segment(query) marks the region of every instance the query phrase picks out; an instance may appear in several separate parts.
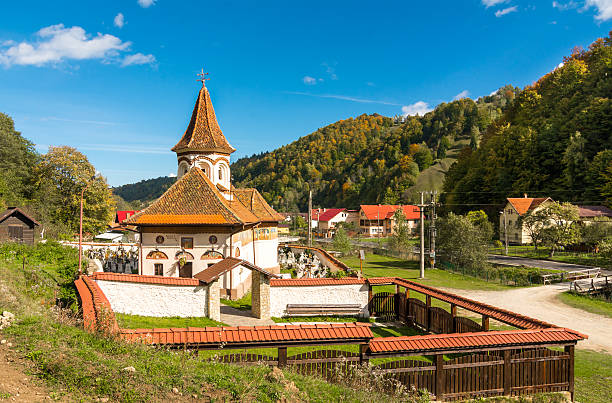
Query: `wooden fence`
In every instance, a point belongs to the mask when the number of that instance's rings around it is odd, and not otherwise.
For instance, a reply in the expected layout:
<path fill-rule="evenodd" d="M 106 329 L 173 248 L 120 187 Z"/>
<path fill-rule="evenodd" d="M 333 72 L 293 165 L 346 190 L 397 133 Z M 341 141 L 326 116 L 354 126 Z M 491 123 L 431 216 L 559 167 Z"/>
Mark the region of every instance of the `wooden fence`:
<path fill-rule="evenodd" d="M 369 305 L 369 310 L 371 314 L 375 316 L 380 317 L 386 320 L 395 320 L 398 316 L 397 303 L 397 299 L 398 294 L 387 292 L 380 292 L 373 295 Z"/>
<path fill-rule="evenodd" d="M 464 354 L 446 361 L 442 354 L 419 359 L 399 359 L 371 366 L 370 370 L 373 375 L 381 375 L 387 379 L 393 379 L 409 387 L 413 387 L 420 390 L 425 389 L 439 400 L 460 400 L 469 398 L 549 392 L 573 391 L 574 346 L 567 346 L 563 352 L 544 348 L 517 350 L 480 351 L 470 354 Z M 331 381 L 336 380 L 339 375 L 348 376 L 359 364 L 364 364 L 374 356 L 369 357 L 364 354 L 338 350 L 315 350 L 287 357 L 287 347 L 279 347 L 278 357 L 242 353 L 225 355 L 210 359 L 220 362 L 245 365 L 262 364 L 285 367 L 305 375 L 321 377 Z M 374 358 L 384 358 L 383 354 Z"/>

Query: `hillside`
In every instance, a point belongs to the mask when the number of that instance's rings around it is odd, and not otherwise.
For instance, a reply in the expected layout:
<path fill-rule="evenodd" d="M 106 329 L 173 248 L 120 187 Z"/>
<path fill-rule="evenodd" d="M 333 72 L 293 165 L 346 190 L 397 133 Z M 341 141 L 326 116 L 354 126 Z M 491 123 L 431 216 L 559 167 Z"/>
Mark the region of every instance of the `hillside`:
<path fill-rule="evenodd" d="M 307 205 L 308 191 L 313 190 L 313 204 L 328 207 L 355 207 L 363 203 L 408 203 L 414 201 L 414 186 L 441 189 L 442 177 L 462 147 L 471 145 L 475 148 L 480 139 L 480 133 L 485 131 L 491 121 L 501 114 L 510 103 L 518 90 L 509 86 L 488 97 L 483 97 L 476 102 L 468 98 L 438 105 L 435 110 L 421 117 L 413 115 L 398 125 L 393 119 L 376 115 L 365 115 L 335 122 L 276 150 L 238 160 L 231 166 L 236 186 L 256 187 L 272 205 L 281 210 L 304 210 Z"/>
<path fill-rule="evenodd" d="M 484 134 L 480 147 L 473 153 L 469 148 L 461 152 L 458 162 L 450 170 L 445 181 L 443 200 L 458 212 L 466 211 L 476 204 L 489 205 L 500 203 L 508 196 L 521 196 L 526 193 L 533 197 L 551 197 L 556 200 L 571 201 L 586 204 L 612 204 L 612 99 L 612 38 L 608 36 L 593 43 L 588 50 L 575 50 L 572 55 L 564 59 L 564 64 L 522 91 L 512 105 L 505 112 Z M 497 214 L 496 207 L 492 205 L 490 213 Z"/>
<path fill-rule="evenodd" d="M 336 207 L 355 207 L 363 203 L 408 203 L 416 201 L 418 190 L 441 190 L 445 174 L 464 147 L 476 147 L 480 139 L 480 133 L 510 105 L 518 89 L 508 85 L 494 94 L 475 101 L 467 98 L 438 105 L 435 110 L 422 116 L 408 117 L 401 123 L 394 119 L 377 115 L 364 115 L 335 122 L 278 149 L 237 160 L 231 167 L 235 187 L 256 187 L 275 208 L 285 211 L 305 210 L 307 206 L 308 190 L 313 189 L 313 202 L 315 206 Z M 112 190 L 121 206 L 123 200 L 132 208 L 142 208 L 162 194 L 176 179 L 169 177 L 160 177 L 118 187 Z"/>

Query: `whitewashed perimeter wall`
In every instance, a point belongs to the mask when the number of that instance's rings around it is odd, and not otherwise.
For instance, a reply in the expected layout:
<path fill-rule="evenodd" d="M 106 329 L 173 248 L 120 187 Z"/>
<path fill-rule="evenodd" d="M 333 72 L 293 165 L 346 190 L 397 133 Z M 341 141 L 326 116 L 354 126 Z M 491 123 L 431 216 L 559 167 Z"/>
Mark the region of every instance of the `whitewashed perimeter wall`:
<path fill-rule="evenodd" d="M 114 312 L 137 315 L 160 317 L 203 317 L 207 316 L 207 301 L 208 287 L 196 286 L 181 286 L 122 282 L 96 280 L 97 283 L 108 299 Z"/>
<path fill-rule="evenodd" d="M 361 307 L 361 315 L 368 317 L 368 286 L 365 284 L 351 284 L 349 285 L 311 286 L 270 286 L 270 311 L 272 317 L 278 317 L 287 316 L 286 311 L 287 304 L 359 304 Z"/>

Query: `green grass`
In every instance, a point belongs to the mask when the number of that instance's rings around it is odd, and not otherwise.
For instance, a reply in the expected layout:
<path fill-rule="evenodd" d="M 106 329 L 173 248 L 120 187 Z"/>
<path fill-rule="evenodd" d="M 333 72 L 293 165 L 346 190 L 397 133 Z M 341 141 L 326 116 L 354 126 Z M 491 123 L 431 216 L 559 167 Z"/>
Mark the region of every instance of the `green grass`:
<path fill-rule="evenodd" d="M 16 351 L 32 363 L 32 374 L 44 380 L 52 395 L 63 401 L 89 401 L 99 397 L 106 397 L 113 401 L 133 402 L 138 401 L 164 401 L 178 398 L 171 391 L 175 386 L 186 397 L 194 395 L 204 400 L 227 401 L 343 401 L 394 400 L 380 391 L 367 390 L 329 383 L 317 378 L 303 376 L 284 370 L 284 377 L 298 389 L 292 390 L 270 377 L 271 369 L 264 366 L 245 367 L 207 362 L 188 352 L 157 349 L 134 343 L 127 343 L 104 335 L 85 332 L 72 316 L 53 310 L 54 296 L 59 286 L 71 284 L 76 270 L 74 249 L 65 248 L 48 251 L 47 257 L 35 255 L 43 248 L 23 252 L 29 257 L 25 269 L 21 270 L 21 256 L 0 245 L 0 311 L 6 310 L 16 314 L 16 322 L 0 332 L 1 337 L 12 342 Z M 137 370 L 132 373 L 121 372 L 127 366 L 132 366 Z"/>
<path fill-rule="evenodd" d="M 576 350 L 575 357 L 575 400 L 579 402 L 599 403 L 610 402 L 610 394 L 612 390 L 612 355 L 608 354 L 584 350 Z"/>
<path fill-rule="evenodd" d="M 407 279 L 435 287 L 444 287 L 467 290 L 503 290 L 511 288 L 511 287 L 469 276 L 465 276 L 439 269 L 426 269 L 425 274 L 425 279 L 419 279 L 419 262 L 403 260 L 397 258 L 372 254 L 366 254 L 366 259 L 363 266 L 364 277 L 398 277 Z M 359 270 L 360 264 L 358 257 L 350 256 L 339 259 L 355 270 Z M 386 286 L 382 287 L 375 287 L 376 291 L 385 291 L 394 292 L 394 286 Z"/>
<path fill-rule="evenodd" d="M 227 326 L 225 323 L 218 322 L 206 317 L 154 317 L 116 313 L 115 315 L 120 328 L 134 329 L 145 328 L 143 329 L 162 328 L 176 328 L 195 327 L 218 326 Z"/>
<path fill-rule="evenodd" d="M 596 314 L 612 318 L 612 302 L 599 298 L 569 292 L 565 292 L 558 295 L 559 300 L 566 304 L 575 308 L 584 310 Z"/>
<path fill-rule="evenodd" d="M 301 322 L 347 322 L 368 321 L 365 319 L 355 317 L 345 316 L 339 316 L 331 315 L 329 316 L 299 316 L 291 317 L 293 316 L 279 317 L 272 317 L 271 319 L 276 323 Z"/>
<path fill-rule="evenodd" d="M 252 306 L 251 299 L 251 294 L 252 293 L 248 292 L 239 299 L 234 301 L 235 300 L 231 300 L 222 298 L 220 301 L 222 304 L 233 307 L 234 308 L 242 310 L 251 310 Z"/>

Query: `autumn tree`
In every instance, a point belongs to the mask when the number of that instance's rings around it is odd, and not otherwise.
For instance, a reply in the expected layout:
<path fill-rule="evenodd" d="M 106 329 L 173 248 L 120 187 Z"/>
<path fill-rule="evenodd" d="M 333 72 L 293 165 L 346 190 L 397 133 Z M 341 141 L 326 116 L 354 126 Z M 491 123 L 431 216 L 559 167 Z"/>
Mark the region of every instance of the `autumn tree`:
<path fill-rule="evenodd" d="M 66 146 L 50 147 L 47 154 L 42 155 L 39 163 L 36 167 L 37 185 L 36 197 L 39 213 L 45 222 L 52 224 L 50 230 L 57 235 L 71 235 L 79 231 L 79 216 L 81 191 L 85 188 L 83 210 L 83 232 L 88 233 L 96 233 L 104 230 L 113 217 L 115 204 L 111 192 L 105 180 L 95 169 L 84 155 L 74 148 Z"/>

